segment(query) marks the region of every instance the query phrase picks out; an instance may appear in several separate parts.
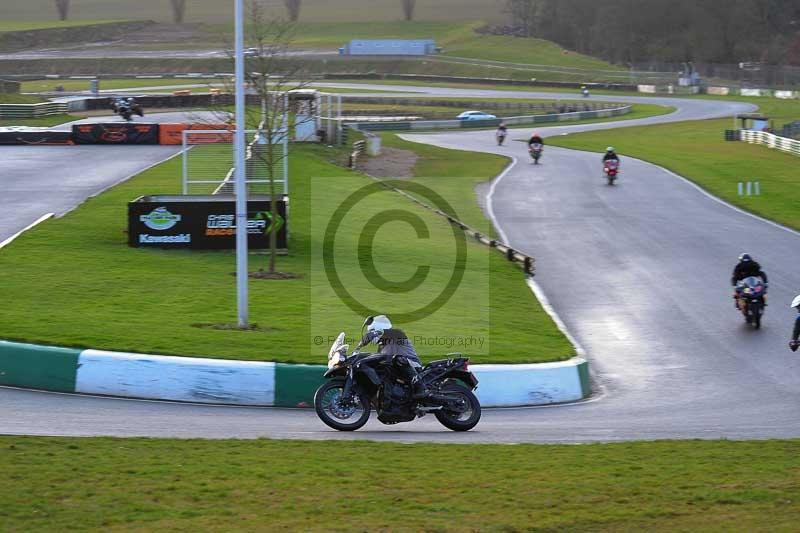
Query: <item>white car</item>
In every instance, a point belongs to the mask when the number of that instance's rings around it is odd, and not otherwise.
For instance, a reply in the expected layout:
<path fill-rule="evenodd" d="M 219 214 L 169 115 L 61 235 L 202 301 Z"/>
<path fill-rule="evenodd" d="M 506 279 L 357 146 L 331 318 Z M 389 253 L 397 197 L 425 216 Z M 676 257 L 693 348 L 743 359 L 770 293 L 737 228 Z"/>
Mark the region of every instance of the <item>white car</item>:
<path fill-rule="evenodd" d="M 495 115 L 490 114 L 480 111 L 466 111 L 460 114 L 456 117 L 460 120 L 470 121 L 479 120 L 483 120 L 498 119 Z"/>

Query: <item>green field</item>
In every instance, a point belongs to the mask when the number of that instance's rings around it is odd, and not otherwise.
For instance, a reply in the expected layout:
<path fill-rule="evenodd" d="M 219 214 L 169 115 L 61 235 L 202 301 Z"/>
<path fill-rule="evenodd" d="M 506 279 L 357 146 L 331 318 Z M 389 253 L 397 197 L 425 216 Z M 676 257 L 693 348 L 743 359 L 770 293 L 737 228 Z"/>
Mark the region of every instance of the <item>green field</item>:
<path fill-rule="evenodd" d="M 85 439 L 0 437 L 5 482 L 0 488 L 0 521 L 5 531 L 64 531 L 68 530 L 139 531 L 476 531 L 795 531 L 800 520 L 800 441 L 731 442 L 703 441 L 544 446 L 379 444 L 366 442 L 242 441 L 131 439 Z"/>
<path fill-rule="evenodd" d="M 398 0 L 369 0 L 367 5 L 364 0 L 345 0 L 334 3 L 324 0 L 302 0 L 301 21 L 343 22 L 360 21 L 398 21 L 402 19 L 402 11 Z M 81 19 L 145 19 L 170 23 L 172 14 L 169 2 L 162 0 L 139 0 L 135 2 L 128 2 L 101 0 L 82 0 L 73 3 L 70 18 Z M 418 20 L 452 21 L 457 20 L 504 20 L 505 16 L 497 5 L 483 0 L 417 0 L 416 16 Z M 233 4 L 211 0 L 192 0 L 187 3 L 186 23 L 216 23 L 230 21 L 233 17 Z M 3 9 L 3 20 L 52 20 L 57 18 L 55 6 L 51 0 L 28 0 L 24 2 L 5 2 Z M 283 15 L 282 2 L 268 2 L 266 7 L 277 6 L 270 14 Z"/>
<path fill-rule="evenodd" d="M 0 254 L 0 281 L 8 298 L 0 313 L 0 338 L 138 352 L 293 362 L 323 363 L 326 348 L 314 340 L 346 329 L 354 333 L 364 318 L 345 306 L 324 280 L 329 266 L 318 254 L 332 209 L 353 191 L 372 181 L 326 162 L 344 155 L 320 146 L 295 147 L 290 163 L 292 200 L 290 254 L 278 260 L 278 269 L 302 275 L 300 279 L 281 281 L 251 281 L 251 320 L 261 329 L 249 332 L 194 327 L 235 323 L 234 254 L 131 249 L 126 245 L 124 205 L 141 194 L 173 193 L 179 190 L 180 159 L 169 161 L 91 200 L 61 219 L 48 222 L 21 237 Z M 533 362 L 565 359 L 574 351 L 533 298 L 520 271 L 488 248 L 468 241 L 465 263 L 453 257 L 453 232 L 448 223 L 387 191 L 376 195 L 345 219 L 337 236 L 335 265 L 353 299 L 380 309 L 391 316 L 406 313 L 442 290 L 454 270 L 463 271 L 465 277 L 444 307 L 423 320 L 401 325 L 413 335 L 427 337 L 445 335 L 455 340 L 473 337 L 483 339 L 482 345 L 463 350 L 479 362 Z M 458 214 L 465 213 L 476 226 L 488 232 L 489 222 L 477 219 L 472 184 L 495 176 L 506 165 L 503 157 L 438 152 L 442 161 L 450 157 L 456 165 L 439 164 L 435 180 L 425 183 L 448 198 Z M 378 229 L 372 249 L 377 271 L 393 282 L 409 279 L 419 265 L 431 265 L 429 276 L 417 290 L 390 296 L 372 286 L 361 273 L 365 261 L 358 236 L 372 216 L 388 210 L 403 209 L 420 216 L 429 229 L 430 237 L 421 239 L 406 223 L 390 222 Z M 453 346 L 417 347 L 425 360 L 453 350 Z M 260 254 L 250 258 L 252 271 L 267 264 L 266 257 Z M 54 255 L 59 257 L 58 275 L 50 275 Z"/>
<path fill-rule="evenodd" d="M 616 147 L 624 161 L 626 155 L 646 160 L 669 169 L 693 181 L 713 194 L 749 211 L 800 230 L 800 194 L 797 189 L 800 181 L 797 171 L 799 161 L 798 157 L 761 146 L 737 142 L 724 142 L 724 129 L 733 128 L 732 119 L 698 121 L 577 134 L 550 139 L 550 144 L 569 148 L 599 152 L 610 144 Z M 777 126 L 800 118 L 800 102 L 750 98 L 735 98 L 739 100 L 758 104 L 764 114 L 772 118 Z M 756 197 L 738 197 L 737 184 L 742 181 L 760 181 L 763 195 Z"/>
<path fill-rule="evenodd" d="M 65 21 L 53 20 L 42 20 L 37 17 L 31 16 L 31 20 L 11 20 L 6 17 L 13 8 L 9 6 L 3 6 L 3 18 L 0 22 L 0 33 L 7 32 L 63 28 L 91 25 L 115 22 L 114 20 L 69 20 Z M 55 13 L 55 7 L 53 7 L 52 2 L 48 2 L 48 8 Z M 52 19 L 57 18 L 53 15 Z M 27 4 L 21 2 L 18 4 Z"/>

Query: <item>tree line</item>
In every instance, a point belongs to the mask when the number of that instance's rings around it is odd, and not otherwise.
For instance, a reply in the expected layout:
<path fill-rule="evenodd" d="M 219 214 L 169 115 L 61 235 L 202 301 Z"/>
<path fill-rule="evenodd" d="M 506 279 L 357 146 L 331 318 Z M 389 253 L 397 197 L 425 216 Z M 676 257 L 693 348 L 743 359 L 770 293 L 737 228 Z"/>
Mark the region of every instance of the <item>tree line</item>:
<path fill-rule="evenodd" d="M 720 63 L 763 62 L 774 64 L 800 64 L 800 0 L 505 0 L 510 22 L 505 31 L 520 35 L 551 40 L 569 49 L 606 59 L 617 64 L 636 64 L 650 61 Z"/>
<path fill-rule="evenodd" d="M 172 18 L 174 23 L 179 24 L 183 23 L 186 15 L 186 0 L 168 0 L 172 11 Z M 286 11 L 286 18 L 294 23 L 300 19 L 302 0 L 283 0 Z M 401 0 L 399 1 L 403 16 L 406 21 L 410 21 L 414 19 L 414 15 L 416 4 L 416 0 Z M 54 0 L 59 19 L 63 21 L 68 19 L 70 8 L 70 0 Z M 258 0 L 248 0 L 248 3 L 254 4 L 258 3 Z"/>

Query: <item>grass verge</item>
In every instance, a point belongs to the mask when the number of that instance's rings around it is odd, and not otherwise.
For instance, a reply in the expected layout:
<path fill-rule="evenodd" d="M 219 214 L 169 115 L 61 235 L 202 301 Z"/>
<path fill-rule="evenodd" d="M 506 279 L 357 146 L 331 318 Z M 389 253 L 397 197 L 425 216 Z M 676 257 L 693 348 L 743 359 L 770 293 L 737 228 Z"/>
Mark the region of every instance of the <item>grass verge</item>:
<path fill-rule="evenodd" d="M 425 445 L 254 440 L 236 441 L 87 438 L 83 439 L 0 437 L 4 466 L 0 520 L 9 531 L 100 530 L 179 530 L 402 531 L 795 531 L 800 516 L 799 441 L 732 442 L 726 441 L 658 442 L 569 446 Z"/>
<path fill-rule="evenodd" d="M 83 118 L 84 117 L 67 114 L 59 114 L 57 115 L 53 115 L 30 119 L 0 119 L 0 126 L 42 127 L 49 127 L 58 125 Z"/>
<path fill-rule="evenodd" d="M 320 146 L 295 146 L 290 161 L 292 199 L 290 254 L 278 259 L 278 269 L 301 275 L 298 280 L 250 282 L 250 316 L 262 330 L 245 332 L 196 328 L 193 324 L 235 324 L 234 254 L 225 252 L 194 252 L 133 249 L 127 247 L 125 205 L 140 194 L 176 193 L 179 189 L 180 159 L 168 161 L 90 200 L 63 218 L 45 223 L 0 252 L 0 278 L 8 303 L 0 311 L 0 338 L 52 344 L 139 352 L 308 363 L 324 363 L 325 343 L 316 340 L 359 326 L 363 317 L 345 304 L 353 299 L 392 315 L 405 312 L 442 290 L 454 271 L 462 271 L 465 277 L 443 307 L 424 320 L 401 324 L 415 339 L 445 337 L 444 341 L 417 347 L 425 360 L 461 348 L 477 362 L 511 363 L 552 361 L 570 357 L 574 351 L 527 289 L 520 271 L 483 246 L 468 241 L 465 260 L 453 258 L 453 230 L 444 220 L 388 192 L 377 194 L 344 219 L 336 243 L 335 265 L 352 297 L 341 299 L 325 284 L 326 274 L 334 265 L 322 261 L 318 251 L 333 209 L 354 191 L 373 182 L 330 163 L 342 155 Z M 454 206 L 457 212 L 476 210 L 472 183 L 494 177 L 506 163 L 503 159 L 489 154 L 452 154 L 452 165 L 442 160 L 428 186 L 443 193 L 465 187 Z M 404 294 L 379 291 L 361 272 L 369 260 L 359 239 L 374 216 L 400 209 L 422 218 L 430 234 L 422 239 L 407 223 L 391 222 L 374 230 L 375 240 L 369 250 L 379 273 L 396 285 L 413 276 L 419 265 L 429 265 L 429 275 L 417 289 Z M 446 343 L 471 338 L 484 340 L 479 346 L 466 347 Z M 251 271 L 266 265 L 265 256 L 251 256 Z M 58 256 L 58 267 L 53 270 L 53 258 Z"/>
<path fill-rule="evenodd" d="M 731 119 L 717 120 L 684 122 L 680 123 L 583 133 L 549 139 L 550 144 L 574 149 L 601 152 L 609 145 L 615 146 L 622 156 L 628 155 L 657 164 L 690 179 L 711 193 L 735 205 L 762 216 L 800 230 L 800 197 L 797 186 L 800 181 L 797 174 L 798 157 L 761 146 L 724 141 L 724 130 L 732 127 Z M 764 114 L 773 118 L 777 125 L 800 118 L 800 102 L 765 99 L 740 99 L 735 100 L 757 103 Z M 737 184 L 742 181 L 760 181 L 762 194 L 757 197 L 738 197 Z"/>

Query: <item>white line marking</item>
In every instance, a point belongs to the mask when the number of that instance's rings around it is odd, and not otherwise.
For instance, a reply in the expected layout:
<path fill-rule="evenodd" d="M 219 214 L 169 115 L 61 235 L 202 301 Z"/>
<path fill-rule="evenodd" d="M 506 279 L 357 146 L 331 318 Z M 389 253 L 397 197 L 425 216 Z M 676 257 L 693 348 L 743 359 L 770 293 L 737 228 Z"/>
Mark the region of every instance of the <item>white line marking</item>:
<path fill-rule="evenodd" d="M 551 318 L 559 329 L 573 346 L 578 356 L 586 358 L 586 351 L 569 330 L 557 312 L 550 303 L 544 291 L 532 277 L 528 277 L 527 283 L 544 310 Z M 517 165 L 519 161 L 516 157 L 510 156 L 512 161 L 496 179 L 492 183 L 486 197 L 487 209 L 487 213 L 503 242 L 512 246 L 506 234 L 495 215 L 493 204 L 494 195 L 496 188 L 499 184 Z"/>
<path fill-rule="evenodd" d="M 44 221 L 54 217 L 56 215 L 53 213 L 48 213 L 43 215 L 38 219 L 20 231 L 1 242 L 0 243 L 0 249 L 4 248 L 25 232 L 33 228 Z"/>

